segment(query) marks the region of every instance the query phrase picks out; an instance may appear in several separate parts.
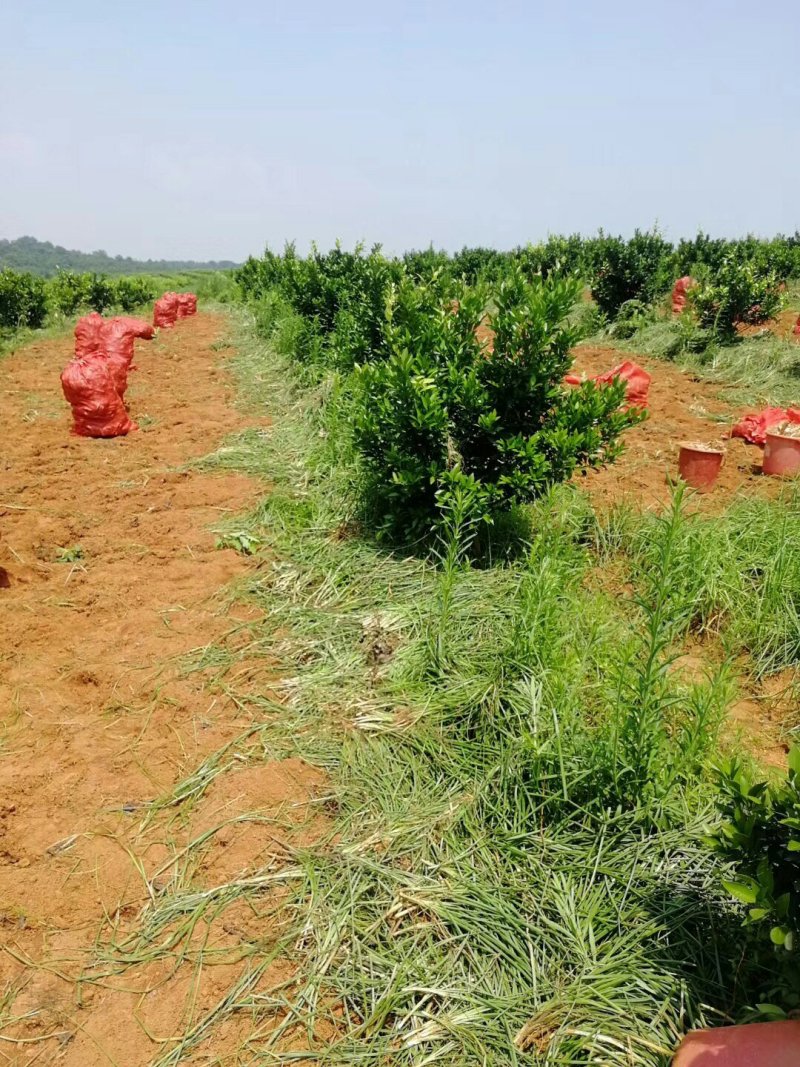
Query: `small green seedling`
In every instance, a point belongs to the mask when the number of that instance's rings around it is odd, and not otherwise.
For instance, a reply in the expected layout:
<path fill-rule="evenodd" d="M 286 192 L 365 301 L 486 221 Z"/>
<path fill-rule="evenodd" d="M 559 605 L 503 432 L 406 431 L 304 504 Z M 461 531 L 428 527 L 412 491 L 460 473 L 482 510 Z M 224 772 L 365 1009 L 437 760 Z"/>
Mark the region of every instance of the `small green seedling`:
<path fill-rule="evenodd" d="M 224 534 L 217 538 L 214 546 L 218 549 L 230 548 L 245 555 L 252 555 L 255 550 L 261 543 L 260 539 L 244 531 L 237 531 L 228 534 Z"/>
<path fill-rule="evenodd" d="M 67 547 L 61 548 L 56 555 L 56 562 L 61 563 L 68 563 L 73 564 L 81 561 L 85 558 L 84 551 L 80 545 L 74 545 Z"/>

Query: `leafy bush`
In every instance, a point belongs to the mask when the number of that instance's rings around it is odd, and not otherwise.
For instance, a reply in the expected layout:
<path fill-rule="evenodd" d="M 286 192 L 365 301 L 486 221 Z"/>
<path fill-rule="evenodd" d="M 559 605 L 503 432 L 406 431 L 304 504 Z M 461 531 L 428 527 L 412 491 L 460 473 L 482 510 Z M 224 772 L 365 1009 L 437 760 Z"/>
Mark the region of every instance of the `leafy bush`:
<path fill-rule="evenodd" d="M 672 246 L 656 232 L 637 232 L 628 242 L 621 238 L 602 235 L 588 244 L 587 254 L 592 280 L 592 294 L 602 312 L 611 318 L 615 317 L 623 304 L 632 300 L 651 302 L 669 287 L 672 273 L 671 260 Z"/>
<path fill-rule="evenodd" d="M 568 478 L 578 465 L 614 458 L 621 432 L 640 418 L 639 413 L 620 411 L 625 388 L 620 382 L 604 388 L 589 382 L 570 392 L 561 385 L 578 332 L 565 321 L 577 298 L 579 287 L 575 281 L 526 282 L 518 270 L 493 291 L 462 286 L 455 302 L 443 301 L 437 288 L 400 285 L 388 310 L 386 359 L 363 364 L 357 370 L 352 419 L 355 444 L 362 457 L 366 499 L 380 530 L 394 538 L 424 538 L 455 515 L 460 526 L 474 528 L 491 523 L 498 514 L 533 499 L 552 483 Z"/>
<path fill-rule="evenodd" d="M 762 270 L 751 262 L 741 262 L 733 256 L 728 256 L 714 274 L 700 279 L 699 284 L 689 289 L 688 304 L 693 310 L 701 327 L 708 329 L 721 339 L 729 339 L 735 335 L 737 324 L 756 324 L 765 322 L 775 317 L 781 306 L 780 281 L 772 270 Z"/>
<path fill-rule="evenodd" d="M 753 782 L 735 759 L 726 763 L 721 770 L 722 797 L 720 806 L 724 821 L 713 841 L 715 848 L 734 864 L 736 880 L 723 883 L 731 895 L 748 907 L 746 923 L 760 925 L 767 929 L 770 941 L 785 962 L 789 962 L 786 954 L 796 954 L 800 934 L 800 748 L 796 747 L 790 752 L 788 774 L 785 780 L 773 785 L 763 781 Z M 800 974 L 794 961 L 788 968 L 779 968 L 785 972 L 780 992 L 789 1007 L 800 1006 Z"/>
<path fill-rule="evenodd" d="M 48 284 L 48 296 L 50 305 L 53 310 L 63 315 L 72 315 L 89 305 L 89 286 L 90 276 L 86 274 L 80 274 L 69 271 L 60 271 Z"/>
<path fill-rule="evenodd" d="M 452 259 L 452 273 L 455 278 L 463 280 L 467 284 L 475 284 L 480 280 L 497 280 L 507 273 L 507 268 L 508 255 L 494 249 L 479 247 L 468 248 L 464 247 L 461 251 L 455 254 Z"/>
<path fill-rule="evenodd" d="M 518 263 L 528 279 L 537 274 L 544 278 L 552 276 L 584 275 L 588 273 L 587 250 L 592 244 L 578 234 L 567 236 L 551 235 L 545 243 L 538 244 L 516 249 L 513 254 L 514 261 Z"/>
<path fill-rule="evenodd" d="M 451 270 L 452 262 L 448 253 L 444 251 L 436 251 L 431 244 L 429 248 L 422 250 L 414 250 L 404 253 L 402 257 L 402 263 L 405 273 L 418 282 L 426 282 L 437 272 Z"/>
<path fill-rule="evenodd" d="M 652 307 L 636 299 L 627 301 L 620 307 L 615 320 L 610 329 L 611 335 L 621 339 L 631 338 L 636 332 L 654 321 L 654 315 Z"/>
<path fill-rule="evenodd" d="M 153 286 L 147 279 L 139 277 L 124 277 L 117 280 L 114 284 L 114 303 L 126 312 L 130 312 L 152 300 L 155 296 Z"/>
<path fill-rule="evenodd" d="M 87 286 L 87 306 L 92 310 L 102 314 L 107 309 L 113 306 L 115 302 L 115 289 L 114 282 L 105 275 L 92 274 L 88 277 Z"/>
<path fill-rule="evenodd" d="M 404 270 L 398 261 L 391 261 L 382 256 L 377 246 L 365 255 L 361 246 L 347 253 L 338 246 L 326 254 L 320 253 L 314 246 L 308 258 L 299 257 L 291 243 L 280 257 L 268 249 L 261 260 L 250 259 L 236 274 L 236 282 L 248 298 L 259 300 L 272 290 L 277 291 L 306 322 L 309 331 L 303 357 L 304 361 L 329 357 L 331 361 L 347 367 L 368 356 L 372 350 L 381 346 L 386 296 L 392 283 L 402 277 Z M 311 337 L 321 338 L 320 342 L 311 343 Z"/>
<path fill-rule="evenodd" d="M 47 312 L 46 286 L 43 279 L 29 273 L 19 273 L 12 270 L 1 270 L 0 275 L 0 328 L 7 328 L 11 329 L 20 327 L 39 328 L 44 324 Z"/>

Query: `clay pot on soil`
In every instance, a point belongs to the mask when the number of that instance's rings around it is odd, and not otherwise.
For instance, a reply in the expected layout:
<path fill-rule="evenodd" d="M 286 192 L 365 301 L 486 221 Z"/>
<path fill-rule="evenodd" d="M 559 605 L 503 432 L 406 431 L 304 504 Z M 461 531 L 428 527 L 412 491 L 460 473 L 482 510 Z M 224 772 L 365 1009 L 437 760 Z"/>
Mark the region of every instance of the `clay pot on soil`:
<path fill-rule="evenodd" d="M 800 425 L 794 424 L 782 424 L 767 431 L 762 465 L 763 473 L 768 475 L 789 476 L 800 474 Z"/>
<path fill-rule="evenodd" d="M 746 1024 L 690 1033 L 683 1041 L 673 1062 L 673 1067 L 795 1067 L 800 1061 L 800 1021 L 779 1021 L 777 1022 Z"/>
<path fill-rule="evenodd" d="M 709 491 L 713 486 L 719 474 L 724 458 L 724 450 L 720 447 L 697 442 L 681 443 L 679 457 L 679 473 L 682 479 L 691 487 L 701 492 Z"/>

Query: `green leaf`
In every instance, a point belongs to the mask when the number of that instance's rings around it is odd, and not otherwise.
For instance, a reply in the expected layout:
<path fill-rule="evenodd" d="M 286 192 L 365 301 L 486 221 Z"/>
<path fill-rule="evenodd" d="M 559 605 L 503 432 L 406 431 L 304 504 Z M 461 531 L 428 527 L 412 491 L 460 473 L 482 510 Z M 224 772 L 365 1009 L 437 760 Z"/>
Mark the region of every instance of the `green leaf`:
<path fill-rule="evenodd" d="M 727 892 L 743 903 L 748 904 L 755 904 L 758 898 L 758 891 L 757 887 L 738 882 L 723 881 L 723 885 Z"/>
<path fill-rule="evenodd" d="M 768 913 L 768 909 L 762 908 L 751 908 L 748 913 L 751 920 L 755 922 L 760 920 L 764 918 Z"/>
<path fill-rule="evenodd" d="M 759 1014 L 776 1019 L 783 1019 L 787 1018 L 786 1012 L 779 1006 L 771 1003 L 757 1003 L 756 1008 Z"/>

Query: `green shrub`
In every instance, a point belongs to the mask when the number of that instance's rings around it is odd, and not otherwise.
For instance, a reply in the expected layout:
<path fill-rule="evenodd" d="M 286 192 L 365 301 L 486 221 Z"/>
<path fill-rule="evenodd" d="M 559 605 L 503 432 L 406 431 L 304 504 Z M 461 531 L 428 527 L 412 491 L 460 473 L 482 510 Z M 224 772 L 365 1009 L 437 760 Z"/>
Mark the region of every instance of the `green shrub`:
<path fill-rule="evenodd" d="M 474 286 L 480 280 L 498 280 L 508 272 L 508 254 L 490 248 L 476 247 L 471 248 L 465 247 L 452 257 L 452 276 Z"/>
<path fill-rule="evenodd" d="M 155 294 L 153 286 L 146 278 L 138 277 L 123 277 L 114 282 L 114 298 L 113 303 L 126 312 L 131 312 L 154 299 Z"/>
<path fill-rule="evenodd" d="M 89 289 L 90 275 L 66 271 L 61 271 L 48 282 L 48 297 L 51 308 L 58 313 L 68 316 L 76 313 L 81 309 L 89 305 Z"/>
<path fill-rule="evenodd" d="M 108 276 L 96 274 L 88 275 L 87 288 L 87 304 L 90 309 L 102 314 L 107 309 L 115 305 L 115 284 Z"/>
<path fill-rule="evenodd" d="M 546 242 L 517 249 L 512 254 L 513 258 L 530 280 L 535 274 L 545 278 L 552 276 L 587 275 L 589 266 L 587 252 L 592 243 L 576 233 L 568 237 L 560 235 L 551 235 Z"/>
<path fill-rule="evenodd" d="M 437 288 L 400 285 L 388 310 L 387 357 L 358 367 L 352 417 L 355 443 L 363 462 L 365 497 L 379 530 L 393 538 L 424 539 L 456 513 L 460 525 L 477 529 L 511 507 L 532 500 L 551 484 L 568 478 L 577 466 L 614 458 L 620 433 L 641 415 L 619 410 L 625 388 L 620 382 L 604 388 L 588 383 L 571 392 L 561 385 L 578 332 L 565 322 L 578 297 L 577 281 L 526 282 L 518 270 L 490 294 L 482 288 L 461 287 L 456 304 L 443 300 Z M 488 323 L 494 335 L 493 346 L 475 335 L 479 325 Z"/>
<path fill-rule="evenodd" d="M 787 778 L 775 784 L 752 780 L 736 760 L 729 761 L 721 769 L 722 796 L 719 804 L 724 821 L 711 843 L 734 865 L 735 879 L 724 883 L 729 893 L 748 908 L 746 924 L 761 926 L 779 955 L 776 988 L 787 1007 L 796 1008 L 800 1003 L 800 971 L 797 966 L 796 957 L 800 935 L 800 748 L 796 747 L 790 752 Z"/>
<path fill-rule="evenodd" d="M 342 366 L 351 367 L 381 346 L 386 298 L 392 283 L 403 276 L 404 270 L 398 261 L 391 261 L 382 256 L 377 246 L 366 255 L 360 245 L 352 252 L 346 252 L 338 246 L 324 255 L 314 246 L 309 257 L 299 257 L 291 243 L 280 257 L 268 249 L 261 260 L 250 260 L 236 272 L 236 283 L 248 299 L 259 300 L 272 290 L 277 291 L 306 322 L 309 330 L 303 350 L 303 361 L 328 359 Z"/>
<path fill-rule="evenodd" d="M 610 329 L 611 335 L 621 339 L 628 339 L 641 329 L 654 321 L 654 313 L 651 307 L 639 300 L 632 299 L 626 302 L 620 306 L 615 320 Z"/>
<path fill-rule="evenodd" d="M 418 282 L 427 282 L 436 272 L 445 271 L 451 272 L 452 262 L 450 255 L 444 251 L 436 251 L 431 244 L 429 248 L 422 250 L 414 250 L 404 253 L 402 257 L 402 265 L 406 274 Z"/>
<path fill-rule="evenodd" d="M 750 261 L 742 262 L 730 254 L 714 274 L 700 279 L 698 284 L 690 289 L 688 295 L 688 305 L 694 312 L 701 328 L 708 329 L 721 339 L 730 339 L 735 335 L 737 324 L 756 324 L 765 322 L 775 317 L 781 306 L 780 280 L 774 271 L 761 269 Z"/>
<path fill-rule="evenodd" d="M 14 329 L 19 327 L 38 328 L 44 325 L 47 312 L 46 286 L 44 280 L 34 275 L 6 269 L 0 272 L 0 328 Z"/>
<path fill-rule="evenodd" d="M 644 232 L 637 230 L 629 241 L 603 235 L 587 243 L 587 258 L 592 280 L 592 295 L 603 313 L 611 318 L 615 317 L 624 303 L 634 300 L 649 303 L 669 288 L 672 272 L 672 245 L 656 232 Z"/>

